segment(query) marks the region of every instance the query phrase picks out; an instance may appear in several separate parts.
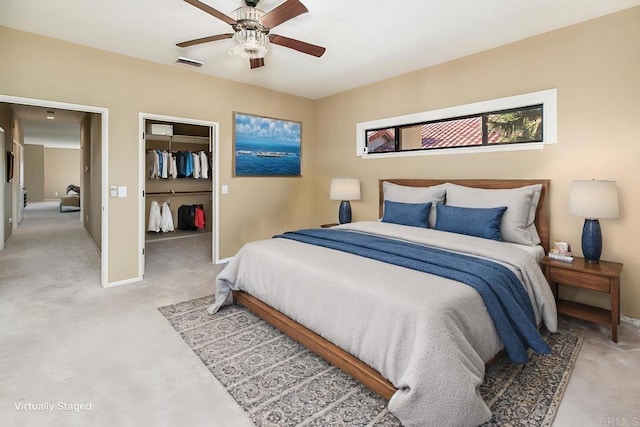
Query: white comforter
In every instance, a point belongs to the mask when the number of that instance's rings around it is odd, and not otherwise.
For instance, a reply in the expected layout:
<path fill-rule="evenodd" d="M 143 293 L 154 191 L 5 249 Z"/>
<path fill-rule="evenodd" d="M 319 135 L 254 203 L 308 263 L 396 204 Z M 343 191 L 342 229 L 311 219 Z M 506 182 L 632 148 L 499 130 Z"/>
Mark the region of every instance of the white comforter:
<path fill-rule="evenodd" d="M 254 296 L 349 352 L 377 370 L 398 389 L 389 402 L 389 409 L 405 425 L 436 426 L 475 426 L 489 419 L 491 413 L 477 390 L 484 377 L 485 363 L 501 349 L 502 345 L 480 295 L 471 287 L 458 282 L 342 252 L 285 239 L 271 239 L 246 244 L 219 275 L 217 281 L 216 304 L 210 307 L 211 312 L 216 311 L 232 290 L 242 290 Z M 499 242 L 438 231 L 378 222 L 359 222 L 340 226 L 340 228 L 369 232 L 440 247 L 496 260 L 508 266 L 521 278 L 531 299 L 538 323 L 542 320 L 550 331 L 555 332 L 557 319 L 554 298 L 538 265 L 530 254 Z"/>

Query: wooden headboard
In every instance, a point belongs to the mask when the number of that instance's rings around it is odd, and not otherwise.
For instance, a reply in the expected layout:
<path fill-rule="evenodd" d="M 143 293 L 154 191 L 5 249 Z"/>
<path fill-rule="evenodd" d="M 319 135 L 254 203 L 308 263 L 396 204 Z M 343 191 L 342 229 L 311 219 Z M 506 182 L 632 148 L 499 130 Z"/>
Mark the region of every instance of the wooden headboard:
<path fill-rule="evenodd" d="M 507 189 L 536 184 L 542 184 L 542 191 L 536 214 L 535 225 L 541 240 L 541 244 L 547 254 L 550 249 L 550 219 L 549 192 L 550 180 L 504 179 L 462 179 L 458 180 L 452 179 L 381 179 L 379 182 L 379 215 L 382 216 L 384 200 L 383 193 L 383 182 L 386 181 L 400 185 L 406 186 L 425 187 L 437 185 L 448 182 L 469 187 L 493 189 Z"/>

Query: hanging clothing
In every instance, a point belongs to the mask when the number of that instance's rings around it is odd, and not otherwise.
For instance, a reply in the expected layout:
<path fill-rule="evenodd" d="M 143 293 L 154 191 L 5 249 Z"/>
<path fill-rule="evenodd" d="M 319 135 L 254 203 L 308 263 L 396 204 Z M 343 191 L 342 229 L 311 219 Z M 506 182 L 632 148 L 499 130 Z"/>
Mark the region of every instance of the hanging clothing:
<path fill-rule="evenodd" d="M 193 175 L 193 157 L 192 157 L 190 152 L 186 152 L 185 155 L 186 164 L 185 169 L 185 176 L 188 177 L 192 177 Z"/>
<path fill-rule="evenodd" d="M 178 178 L 192 177 L 193 173 L 193 158 L 190 152 L 181 151 L 177 153 L 177 170 Z"/>
<path fill-rule="evenodd" d="M 178 210 L 178 228 L 182 230 L 196 230 L 195 221 L 195 210 L 193 205 L 182 205 Z"/>
<path fill-rule="evenodd" d="M 158 157 L 159 165 L 158 172 L 158 176 L 156 177 L 160 178 L 162 175 L 162 171 L 164 166 L 163 161 L 163 155 L 161 150 L 156 150 L 156 153 Z"/>
<path fill-rule="evenodd" d="M 170 161 L 169 176 L 174 179 L 178 177 L 177 167 L 176 156 L 174 153 L 170 153 L 169 157 Z"/>
<path fill-rule="evenodd" d="M 173 219 L 169 203 L 165 201 L 162 208 L 160 227 L 162 232 L 167 232 L 174 231 Z"/>
<path fill-rule="evenodd" d="M 205 227 L 205 213 L 203 207 L 203 205 L 196 205 L 195 208 L 195 213 L 194 224 L 197 229 L 204 229 Z"/>
<path fill-rule="evenodd" d="M 148 231 L 159 232 L 161 228 L 162 217 L 159 204 L 155 201 L 152 201 L 150 207 L 149 219 L 148 224 Z"/>
<path fill-rule="evenodd" d="M 202 179 L 208 179 L 209 166 L 207 154 L 203 151 L 200 151 L 199 154 L 201 167 L 200 174 Z"/>
<path fill-rule="evenodd" d="M 191 154 L 193 161 L 193 172 L 192 176 L 195 180 L 200 178 L 200 159 L 198 154 L 196 153 L 191 153 Z"/>
<path fill-rule="evenodd" d="M 159 166 L 159 162 L 157 153 L 153 150 L 147 150 L 147 162 L 148 176 L 150 179 L 154 179 L 158 177 Z"/>
<path fill-rule="evenodd" d="M 163 151 L 159 153 L 162 157 L 162 165 L 161 178 L 168 178 L 169 166 L 169 154 L 167 151 Z"/>

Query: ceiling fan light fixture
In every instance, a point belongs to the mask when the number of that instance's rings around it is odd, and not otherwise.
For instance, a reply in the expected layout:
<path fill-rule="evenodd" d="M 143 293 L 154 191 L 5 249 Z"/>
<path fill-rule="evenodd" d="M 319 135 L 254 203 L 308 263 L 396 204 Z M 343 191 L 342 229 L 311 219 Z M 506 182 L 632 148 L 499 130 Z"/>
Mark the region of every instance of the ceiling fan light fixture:
<path fill-rule="evenodd" d="M 239 56 L 248 60 L 251 70 L 265 66 L 264 58 L 270 47 L 271 43 L 295 50 L 299 52 L 317 57 L 321 57 L 325 52 L 325 48 L 298 40 L 270 33 L 272 29 L 300 15 L 309 11 L 299 0 L 285 0 L 267 13 L 256 7 L 260 0 L 244 0 L 246 6 L 234 9 L 235 19 L 198 0 L 183 0 L 186 2 L 212 16 L 230 25 L 234 32 L 203 37 L 175 44 L 181 48 L 222 40 L 232 39 L 233 45 L 229 51 L 230 55 Z"/>
<path fill-rule="evenodd" d="M 260 9 L 254 7 L 244 6 L 233 11 L 236 16 L 236 22 L 244 28 L 253 29 L 258 27 L 263 28 L 259 21 L 264 17 L 266 13 Z"/>
<path fill-rule="evenodd" d="M 269 48 L 269 40 L 266 34 L 257 30 L 241 29 L 232 37 L 233 44 L 229 52 L 229 54 L 250 59 L 264 58 Z"/>

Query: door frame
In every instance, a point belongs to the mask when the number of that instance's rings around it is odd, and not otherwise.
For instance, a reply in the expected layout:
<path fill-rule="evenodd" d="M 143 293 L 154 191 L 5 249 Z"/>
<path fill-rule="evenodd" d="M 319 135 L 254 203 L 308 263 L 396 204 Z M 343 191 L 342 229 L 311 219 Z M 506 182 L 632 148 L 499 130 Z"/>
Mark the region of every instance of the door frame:
<path fill-rule="evenodd" d="M 213 170 L 211 175 L 212 181 L 212 214 L 213 218 L 212 237 L 212 263 L 216 264 L 220 263 L 219 252 L 219 193 L 217 190 L 219 179 L 219 123 L 210 121 L 140 112 L 139 115 L 139 172 L 139 246 L 138 279 L 142 281 L 145 269 L 145 222 L 146 218 L 145 199 L 144 192 L 146 188 L 146 168 L 145 164 L 146 158 L 146 146 L 144 137 L 146 120 L 155 120 L 178 123 L 205 126 L 211 128 L 210 143 L 210 148 L 213 159 Z"/>
<path fill-rule="evenodd" d="M 12 233 L 15 233 L 22 219 L 20 215 L 21 207 L 23 208 L 24 193 L 23 190 L 24 184 L 22 180 L 24 161 L 23 157 L 24 155 L 24 145 L 18 141 L 13 140 L 14 164 L 14 178 L 12 184 L 13 199 L 12 214 L 13 221 L 12 226 Z"/>
<path fill-rule="evenodd" d="M 109 203 L 107 190 L 108 176 L 108 150 L 109 146 L 108 141 L 108 108 L 78 104 L 30 98 L 11 96 L 0 94 L 0 102 L 14 104 L 63 109 L 100 114 L 101 118 L 101 126 L 102 148 L 101 152 L 102 160 L 101 185 L 101 254 L 101 286 L 104 288 L 109 286 L 108 275 L 109 258 L 108 255 L 108 201 Z M 5 145 L 6 143 L 6 132 L 5 134 Z"/>
<path fill-rule="evenodd" d="M 4 129 L 0 126 L 0 153 L 3 157 L 0 157 L 0 250 L 4 250 L 5 245 L 4 226 L 6 220 L 4 212 L 5 209 L 4 204 L 4 197 L 5 185 L 7 173 L 5 169 L 10 166 L 6 164 L 5 158 L 5 154 L 6 150 L 5 147 L 6 133 Z"/>

